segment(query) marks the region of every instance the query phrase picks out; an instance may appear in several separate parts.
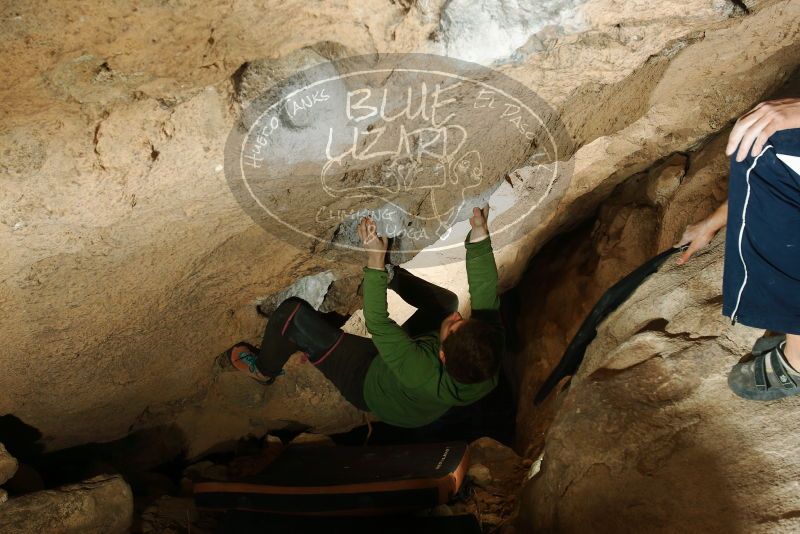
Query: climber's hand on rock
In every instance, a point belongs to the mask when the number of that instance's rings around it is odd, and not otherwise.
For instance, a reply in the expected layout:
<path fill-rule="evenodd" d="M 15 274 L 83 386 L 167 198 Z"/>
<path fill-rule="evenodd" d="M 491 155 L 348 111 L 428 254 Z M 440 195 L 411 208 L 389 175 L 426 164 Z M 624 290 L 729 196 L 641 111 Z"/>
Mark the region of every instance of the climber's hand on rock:
<path fill-rule="evenodd" d="M 690 259 L 693 254 L 710 243 L 717 231 L 710 231 L 706 221 L 701 221 L 699 223 L 687 226 L 683 234 L 676 247 L 680 247 L 689 244 L 688 248 L 681 254 L 677 261 L 677 265 L 683 265 Z"/>
<path fill-rule="evenodd" d="M 681 247 L 688 244 L 688 248 L 681 255 L 677 261 L 678 266 L 686 263 L 695 252 L 708 245 L 713 239 L 717 232 L 727 224 L 728 206 L 728 202 L 726 201 L 709 216 L 705 219 L 695 224 L 689 225 L 676 245 L 676 247 Z"/>
<path fill-rule="evenodd" d="M 800 98 L 787 98 L 763 102 L 759 104 L 750 111 L 738 119 L 730 134 L 726 150 L 728 157 L 736 151 L 736 161 L 740 162 L 745 159 L 749 150 L 752 157 L 758 156 L 770 136 L 777 131 L 794 128 L 800 128 Z"/>
<path fill-rule="evenodd" d="M 385 269 L 385 257 L 388 246 L 388 238 L 384 236 L 379 236 L 377 232 L 377 227 L 374 221 L 369 217 L 361 218 L 361 220 L 357 227 L 358 233 L 368 257 L 367 266 L 376 269 Z"/>
<path fill-rule="evenodd" d="M 472 229 L 470 235 L 470 242 L 476 242 L 485 238 L 489 235 L 488 228 L 488 223 L 489 207 L 488 205 L 481 209 L 475 206 L 473 209 L 473 215 L 469 220 Z"/>

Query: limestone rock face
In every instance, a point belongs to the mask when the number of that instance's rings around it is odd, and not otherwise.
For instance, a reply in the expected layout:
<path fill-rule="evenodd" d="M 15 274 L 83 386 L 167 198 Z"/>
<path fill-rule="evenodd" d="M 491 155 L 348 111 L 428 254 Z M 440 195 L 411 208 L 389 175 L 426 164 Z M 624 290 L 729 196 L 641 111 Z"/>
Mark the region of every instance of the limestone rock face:
<path fill-rule="evenodd" d="M 794 399 L 765 404 L 743 401 L 729 391 L 726 380 L 729 368 L 747 354 L 761 331 L 735 325 L 721 315 L 723 231 L 708 249 L 681 268 L 670 260 L 602 323 L 577 375 L 554 390 L 544 403 L 534 407 L 532 399 L 593 305 L 606 289 L 651 256 L 677 242 L 685 226 L 705 217 L 725 199 L 729 162 L 723 151 L 729 134 L 725 130 L 698 149 L 675 155 L 626 180 L 603 202 L 592 225 L 585 225 L 542 250 L 517 289 L 529 297 L 527 311 L 517 320 L 523 347 L 518 363 L 522 378 L 518 418 L 518 447 L 529 459 L 543 454 L 542 470 L 528 485 L 520 500 L 518 531 L 678 532 L 682 531 L 789 532 L 799 528 L 792 512 L 799 504 L 791 488 L 798 469 L 787 452 L 797 446 L 791 434 L 781 435 L 782 422 L 800 407 Z M 797 76 L 773 97 L 798 94 Z"/>
<path fill-rule="evenodd" d="M 120 476 L 99 476 L 78 484 L 62 487 L 58 489 L 37 492 L 14 498 L 0 506 L 0 523 L 4 533 L 15 534 L 47 533 L 60 534 L 121 534 L 129 532 L 133 515 L 133 498 L 130 488 Z"/>
<path fill-rule="evenodd" d="M 464 52 L 475 40 L 448 2 L 339 1 L 322 5 L 303 2 L 228 2 L 84 6 L 77 2 L 47 2 L 6 8 L 0 35 L 6 44 L 0 70 L 7 83 L 0 91 L 3 122 L 0 132 L 0 245 L 5 257 L 0 269 L 0 413 L 11 413 L 41 431 L 49 449 L 115 439 L 140 428 L 176 423 L 195 453 L 248 433 L 262 433 L 295 421 L 317 432 L 345 431 L 363 418 L 339 396 L 316 370 L 298 364 L 289 368 L 281 386 L 258 390 L 244 378 L 219 372 L 214 359 L 239 339 L 257 342 L 265 324 L 255 307 L 305 277 L 332 272 L 332 287 L 353 287 L 361 266 L 316 250 L 295 247 L 265 232 L 241 211 L 225 181 L 222 162 L 225 139 L 255 82 L 249 74 L 280 75 L 280 59 L 305 49 L 305 60 L 339 55 L 390 52 L 443 52 L 449 42 Z M 505 286 L 516 283 L 528 258 L 554 235 L 589 214 L 621 181 L 673 152 L 688 149 L 735 118 L 786 77 L 797 64 L 800 5 L 796 0 L 749 1 L 750 14 L 719 0 L 661 2 L 592 0 L 564 4 L 580 11 L 580 25 L 550 18 L 551 28 L 526 27 L 523 2 L 503 2 L 495 20 L 535 34 L 509 57 L 504 49 L 491 57 L 503 72 L 535 91 L 560 113 L 573 138 L 559 149 L 573 171 L 518 229 L 516 243 L 499 243 L 498 261 Z M 527 163 L 507 176 L 516 204 L 498 218 L 498 224 L 519 218 L 539 193 L 531 179 L 535 167 Z M 654 203 L 669 192 L 676 178 L 667 176 L 652 192 Z M 357 309 L 358 295 L 336 298 L 336 309 Z M 504 139 L 486 151 L 506 150 Z"/>
<path fill-rule="evenodd" d="M 516 358 L 517 374 L 520 378 L 520 396 L 517 423 L 517 446 L 531 458 L 541 453 L 546 431 L 559 407 L 558 387 L 542 404 L 534 405 L 533 400 L 543 382 L 556 365 L 588 313 L 607 289 L 647 260 L 677 242 L 687 224 L 696 222 L 711 213 L 726 197 L 728 160 L 723 154 L 728 132 L 724 132 L 697 151 L 674 155 L 644 172 L 635 175 L 616 188 L 601 206 L 594 221 L 586 224 L 545 247 L 536 257 L 516 289 L 528 303 L 517 318 L 517 330 L 520 334 L 522 349 Z"/>
<path fill-rule="evenodd" d="M 648 259 L 677 243 L 686 227 L 708 216 L 727 198 L 727 183 L 729 160 L 725 153 L 729 130 L 725 129 L 696 149 L 674 154 L 641 173 L 637 173 L 615 188 L 599 208 L 595 219 L 560 237 L 537 254 L 516 289 L 526 302 L 517 319 L 516 330 L 520 336 L 520 350 L 515 360 L 520 392 L 517 426 L 517 447 L 528 457 L 537 457 L 543 447 L 545 433 L 561 403 L 557 388 L 542 404 L 534 405 L 532 401 L 541 385 L 556 365 L 584 319 L 605 291 Z M 800 93 L 800 75 L 796 74 L 770 98 L 780 98 Z"/>
<path fill-rule="evenodd" d="M 800 414 L 800 401 L 794 399 L 765 403 L 741 400 L 727 389 L 727 374 L 732 365 L 746 355 L 761 332 L 731 323 L 720 314 L 720 288 L 724 236 L 718 236 L 712 247 L 681 267 L 670 263 L 644 283 L 629 300 L 603 323 L 565 397 L 547 437 L 542 470 L 531 482 L 523 499 L 524 528 L 560 532 L 679 532 L 683 531 L 794 532 L 800 527 L 795 511 L 800 503 L 795 487 L 800 467 L 794 458 L 799 439 L 783 424 Z"/>

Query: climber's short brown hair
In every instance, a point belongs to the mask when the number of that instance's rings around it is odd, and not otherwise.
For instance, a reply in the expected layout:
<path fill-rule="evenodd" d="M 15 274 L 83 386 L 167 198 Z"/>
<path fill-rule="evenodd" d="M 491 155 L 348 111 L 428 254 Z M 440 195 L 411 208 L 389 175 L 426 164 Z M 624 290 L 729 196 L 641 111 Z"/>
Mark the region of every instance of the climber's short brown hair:
<path fill-rule="evenodd" d="M 495 375 L 500 367 L 502 356 L 502 336 L 498 328 L 480 319 L 467 319 L 463 325 L 446 337 L 442 343 L 442 349 L 445 355 L 445 369 L 455 380 L 463 384 L 472 384 L 481 382 L 489 379 Z"/>

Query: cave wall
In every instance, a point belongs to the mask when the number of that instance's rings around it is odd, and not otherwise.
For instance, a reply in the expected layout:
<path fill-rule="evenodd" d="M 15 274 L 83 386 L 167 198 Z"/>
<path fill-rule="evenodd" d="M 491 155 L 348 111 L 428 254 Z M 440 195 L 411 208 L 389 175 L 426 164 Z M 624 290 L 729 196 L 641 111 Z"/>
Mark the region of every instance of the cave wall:
<path fill-rule="evenodd" d="M 516 330 L 521 337 L 519 350 L 515 357 L 515 374 L 519 377 L 520 397 L 517 421 L 517 447 L 529 456 L 536 457 L 544 447 L 545 434 L 564 399 L 554 392 L 540 405 L 532 404 L 537 391 L 558 362 L 583 321 L 602 294 L 628 273 L 677 242 L 686 226 L 703 218 L 715 210 L 726 198 L 728 159 L 724 153 L 728 129 L 694 151 L 673 154 L 645 171 L 634 175 L 618 186 L 599 207 L 595 216 L 579 227 L 548 244 L 534 258 L 515 289 L 528 303 L 516 319 Z"/>
<path fill-rule="evenodd" d="M 799 405 L 794 399 L 763 403 L 742 400 L 729 390 L 726 378 L 731 367 L 749 353 L 754 342 L 764 331 L 733 324 L 721 314 L 724 229 L 709 246 L 680 267 L 672 259 L 642 284 L 628 300 L 602 322 L 577 374 L 556 387 L 540 406 L 531 401 L 585 317 L 604 291 L 647 259 L 677 242 L 685 226 L 706 217 L 726 198 L 729 159 L 724 153 L 729 133 L 727 128 L 692 150 L 670 156 L 619 185 L 587 223 L 540 251 L 516 289 L 531 300 L 529 310 L 518 318 L 517 330 L 524 337 L 517 361 L 521 385 L 516 446 L 530 458 L 540 458 L 541 468 L 526 485 L 520 500 L 517 531 L 598 532 L 794 532 L 799 528 L 795 511 L 800 504 L 794 490 L 797 469 L 791 452 L 799 445 L 794 434 L 781 432 L 782 421 L 795 416 Z M 769 98 L 795 97 L 800 89 L 800 71 Z"/>
<path fill-rule="evenodd" d="M 3 77 L 11 82 L 2 89 L 0 245 L 7 255 L 0 268 L 0 413 L 12 413 L 41 431 L 49 448 L 117 438 L 139 428 L 177 422 L 196 454 L 223 440 L 296 422 L 320 431 L 343 430 L 362 421 L 362 415 L 347 405 L 315 369 L 293 360 L 283 385 L 266 390 L 219 369 L 214 358 L 238 339 L 257 341 L 264 324 L 254 305 L 307 276 L 330 271 L 343 288 L 353 288 L 361 266 L 290 245 L 267 233 L 242 213 L 225 182 L 222 167 L 224 141 L 239 111 L 233 76 L 246 61 L 281 58 L 321 41 L 337 43 L 349 53 L 422 51 L 442 53 L 463 28 L 446 12 L 459 4 L 443 2 L 375 2 L 284 2 L 103 4 L 89 8 L 77 2 L 43 2 L 3 7 Z M 786 79 L 797 63 L 799 1 L 748 1 L 748 13 L 728 2 L 704 0 L 659 3 L 591 0 L 581 6 L 581 25 L 540 30 L 511 57 L 497 57 L 499 69 L 533 89 L 560 112 L 574 139 L 563 150 L 573 172 L 560 191 L 517 228 L 516 241 L 497 243 L 502 280 L 505 288 L 517 283 L 529 257 L 553 236 L 586 217 L 623 180 L 676 151 L 686 150 L 721 128 Z M 531 196 L 530 167 L 508 174 L 518 203 L 497 219 L 513 220 Z M 355 311 L 359 301 L 340 294 L 339 310 Z M 430 277 L 453 280 L 453 266 L 433 272 Z"/>
<path fill-rule="evenodd" d="M 528 484 L 520 506 L 522 518 L 520 531 L 596 532 L 794 532 L 798 529 L 795 455 L 798 439 L 781 425 L 796 415 L 800 405 L 791 399 L 772 404 L 740 400 L 727 388 L 728 369 L 748 353 L 760 331 L 732 324 L 719 313 L 724 235 L 723 231 L 709 248 L 681 268 L 671 261 L 642 285 L 629 300 L 604 322 L 563 399 L 546 438 L 541 471 Z"/>
<path fill-rule="evenodd" d="M 800 405 L 794 398 L 766 404 L 739 399 L 727 387 L 727 373 L 750 349 L 761 331 L 730 323 L 720 312 L 724 235 L 722 231 L 710 247 L 681 267 L 669 262 L 646 282 L 602 324 L 582 366 L 566 391 L 559 392 L 558 409 L 544 441 L 541 471 L 528 482 L 520 502 L 519 532 L 539 531 L 576 532 L 686 532 L 690 531 L 763 532 L 794 532 L 798 529 L 796 482 L 798 467 L 794 459 L 799 439 L 782 425 L 797 415 Z"/>

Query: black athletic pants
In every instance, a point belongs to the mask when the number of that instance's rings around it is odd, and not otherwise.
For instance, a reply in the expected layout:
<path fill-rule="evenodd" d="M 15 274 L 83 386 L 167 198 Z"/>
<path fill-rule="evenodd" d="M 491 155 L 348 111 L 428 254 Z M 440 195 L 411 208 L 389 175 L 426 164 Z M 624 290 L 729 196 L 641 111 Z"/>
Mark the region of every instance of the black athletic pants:
<path fill-rule="evenodd" d="M 363 395 L 363 386 L 367 371 L 378 351 L 371 339 L 346 333 L 328 323 L 323 314 L 298 297 L 292 297 L 282 302 L 270 317 L 261 346 L 257 367 L 265 375 L 276 376 L 293 353 L 299 351 L 304 352 L 309 358 L 337 388 L 348 401 L 361 410 L 368 411 Z M 454 293 L 415 276 L 402 268 L 394 267 L 395 273 L 389 285 L 401 298 L 418 310 L 401 326 L 412 337 L 437 329 L 445 317 L 458 309 L 458 298 Z"/>

